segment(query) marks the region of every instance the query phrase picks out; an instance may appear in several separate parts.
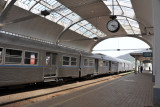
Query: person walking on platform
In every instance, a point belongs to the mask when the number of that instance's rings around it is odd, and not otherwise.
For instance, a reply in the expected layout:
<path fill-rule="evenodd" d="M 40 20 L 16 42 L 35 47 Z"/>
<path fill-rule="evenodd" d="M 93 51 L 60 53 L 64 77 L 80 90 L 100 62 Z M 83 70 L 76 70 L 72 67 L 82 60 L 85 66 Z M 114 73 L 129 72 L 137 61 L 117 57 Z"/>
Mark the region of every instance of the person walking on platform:
<path fill-rule="evenodd" d="M 143 68 L 143 66 L 140 67 L 140 71 L 142 74 Z"/>

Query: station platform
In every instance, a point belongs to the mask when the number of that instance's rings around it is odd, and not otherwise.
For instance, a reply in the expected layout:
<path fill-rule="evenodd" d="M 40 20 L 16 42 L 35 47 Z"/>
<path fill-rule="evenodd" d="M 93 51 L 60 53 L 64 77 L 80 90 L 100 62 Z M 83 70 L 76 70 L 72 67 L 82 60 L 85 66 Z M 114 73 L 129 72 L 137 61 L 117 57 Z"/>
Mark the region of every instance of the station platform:
<path fill-rule="evenodd" d="M 153 104 L 153 87 L 154 83 L 152 81 L 152 73 L 148 71 L 143 71 L 143 73 L 134 74 L 134 73 L 127 75 L 111 81 L 100 84 L 81 90 L 68 94 L 56 97 L 54 97 L 48 100 L 36 103 L 30 104 L 32 105 L 27 105 L 27 107 L 155 107 Z"/>

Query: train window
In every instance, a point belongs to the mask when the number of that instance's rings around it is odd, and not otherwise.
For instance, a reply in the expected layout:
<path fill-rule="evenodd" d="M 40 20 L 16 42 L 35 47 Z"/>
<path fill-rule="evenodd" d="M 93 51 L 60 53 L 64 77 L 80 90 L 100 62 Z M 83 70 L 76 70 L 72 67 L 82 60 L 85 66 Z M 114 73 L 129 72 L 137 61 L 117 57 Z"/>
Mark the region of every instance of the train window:
<path fill-rule="evenodd" d="M 89 66 L 93 66 L 93 64 L 94 64 L 92 59 L 90 59 L 89 62 Z"/>
<path fill-rule="evenodd" d="M 106 65 L 107 66 L 109 66 L 109 62 L 107 60 Z"/>
<path fill-rule="evenodd" d="M 51 65 L 51 58 L 50 54 L 46 54 L 46 65 Z"/>
<path fill-rule="evenodd" d="M 63 65 L 69 65 L 70 63 L 69 64 L 70 60 L 70 57 L 63 56 Z"/>
<path fill-rule="evenodd" d="M 88 59 L 84 59 L 84 66 L 88 66 Z"/>
<path fill-rule="evenodd" d="M 18 50 L 8 49 L 6 49 L 5 63 L 6 64 L 20 64 L 22 60 L 22 51 Z"/>
<path fill-rule="evenodd" d="M 2 56 L 3 48 L 0 48 L 0 65 L 2 62 Z"/>
<path fill-rule="evenodd" d="M 76 65 L 77 61 L 77 58 L 71 57 L 71 65 Z"/>
<path fill-rule="evenodd" d="M 103 61 L 100 60 L 99 62 L 99 66 L 101 66 L 102 68 L 103 64 Z"/>
<path fill-rule="evenodd" d="M 55 65 L 56 63 L 56 58 L 57 54 L 52 54 L 52 65 Z"/>
<path fill-rule="evenodd" d="M 108 66 L 108 62 L 104 61 L 103 62 L 103 66 Z"/>
<path fill-rule="evenodd" d="M 106 62 L 104 60 L 103 62 L 103 66 L 106 66 Z"/>
<path fill-rule="evenodd" d="M 112 64 L 116 64 L 116 62 L 112 62 Z"/>
<path fill-rule="evenodd" d="M 25 58 L 24 63 L 26 64 L 30 64 L 34 65 L 37 64 L 38 58 L 38 53 L 32 52 L 25 52 Z"/>

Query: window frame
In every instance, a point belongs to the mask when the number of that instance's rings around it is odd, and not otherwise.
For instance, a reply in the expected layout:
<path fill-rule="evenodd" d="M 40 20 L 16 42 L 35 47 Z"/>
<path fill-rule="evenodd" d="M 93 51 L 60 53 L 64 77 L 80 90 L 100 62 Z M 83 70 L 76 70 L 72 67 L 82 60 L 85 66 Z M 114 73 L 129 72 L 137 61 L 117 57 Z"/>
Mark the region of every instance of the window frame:
<path fill-rule="evenodd" d="M 72 56 L 62 55 L 62 65 L 65 66 L 77 66 L 78 59 L 77 58 L 78 57 Z M 64 65 L 63 62 L 64 61 L 63 57 L 69 57 L 69 64 L 68 65 Z M 72 62 L 75 62 L 75 61 L 71 61 L 71 58 L 76 58 L 76 63 L 76 65 L 72 65 Z"/>
<path fill-rule="evenodd" d="M 51 56 L 49 54 L 50 59 L 50 63 L 49 61 L 48 65 L 46 59 L 47 61 L 47 52 L 45 55 L 45 66 L 51 66 L 52 64 L 51 60 Z"/>
<path fill-rule="evenodd" d="M 89 59 L 88 62 L 88 66 L 89 66 L 93 67 L 94 65 L 94 59 Z M 92 61 L 92 65 L 90 65 L 91 63 L 90 62 Z"/>
<path fill-rule="evenodd" d="M 65 66 L 70 66 L 70 57 L 65 55 L 63 55 L 62 58 L 62 65 Z M 64 65 L 63 63 L 64 61 L 64 57 L 69 57 L 69 64 L 68 65 Z"/>
<path fill-rule="evenodd" d="M 89 59 L 88 58 L 84 58 L 83 61 L 83 66 L 89 66 Z M 85 60 L 87 60 L 87 65 L 85 65 Z"/>
<path fill-rule="evenodd" d="M 103 62 L 103 66 L 106 67 L 110 66 L 109 65 L 109 61 L 104 60 Z"/>
<path fill-rule="evenodd" d="M 39 65 L 39 52 L 34 51 L 24 50 L 23 60 L 23 64 L 26 65 L 30 65 L 34 66 Z M 32 53 L 37 53 L 37 58 L 34 59 L 37 59 L 37 64 L 25 64 L 25 60 L 26 56 L 25 58 L 26 52 L 32 52 L 30 53 L 34 52 Z"/>
<path fill-rule="evenodd" d="M 2 59 L 1 60 L 3 61 L 1 61 L 0 65 L 4 64 L 4 51 L 5 53 L 4 49 L 5 51 L 4 47 L 1 47 L 0 48 L 2 48 L 2 54 L 1 52 L 2 56 L 1 54 Z"/>
<path fill-rule="evenodd" d="M 22 65 L 23 63 L 23 50 L 21 49 L 9 48 L 5 48 L 5 50 L 3 47 L 4 51 L 4 64 L 7 65 Z M 8 57 L 6 53 L 6 50 L 8 49 L 13 50 L 22 51 L 21 58 L 21 62 L 17 64 L 10 63 L 6 63 L 6 55 Z"/>
<path fill-rule="evenodd" d="M 78 57 L 73 57 L 71 55 L 70 60 L 70 65 L 73 66 L 77 66 L 77 58 Z M 76 59 L 76 61 L 72 61 L 72 57 L 73 59 L 74 58 Z M 75 62 L 76 64 L 74 65 L 72 65 L 72 62 Z"/>
<path fill-rule="evenodd" d="M 86 58 L 84 58 L 83 61 L 83 66 L 93 67 L 94 65 L 94 59 Z M 87 65 L 85 65 L 85 60 L 87 60 Z M 90 65 L 90 62 L 91 60 L 93 65 Z"/>

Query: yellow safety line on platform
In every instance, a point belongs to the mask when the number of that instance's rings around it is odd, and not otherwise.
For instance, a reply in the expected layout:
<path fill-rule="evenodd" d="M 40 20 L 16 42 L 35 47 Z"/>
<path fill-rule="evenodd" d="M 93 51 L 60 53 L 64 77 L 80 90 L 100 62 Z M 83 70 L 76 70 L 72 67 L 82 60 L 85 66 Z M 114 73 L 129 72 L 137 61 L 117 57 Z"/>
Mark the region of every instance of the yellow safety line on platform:
<path fill-rule="evenodd" d="M 72 100 L 85 95 L 100 89 L 107 86 L 119 81 L 125 78 L 122 78 L 116 81 L 112 81 L 112 82 L 108 84 L 97 88 L 82 94 L 71 98 L 58 103 L 54 105 L 48 106 L 51 107 L 58 106 L 59 105 Z M 129 76 L 125 77 L 126 78 Z M 130 74 L 129 72 L 128 74 Z"/>
<path fill-rule="evenodd" d="M 130 74 L 135 72 L 133 71 L 124 73 L 120 74 L 117 75 L 121 76 L 125 75 Z"/>

